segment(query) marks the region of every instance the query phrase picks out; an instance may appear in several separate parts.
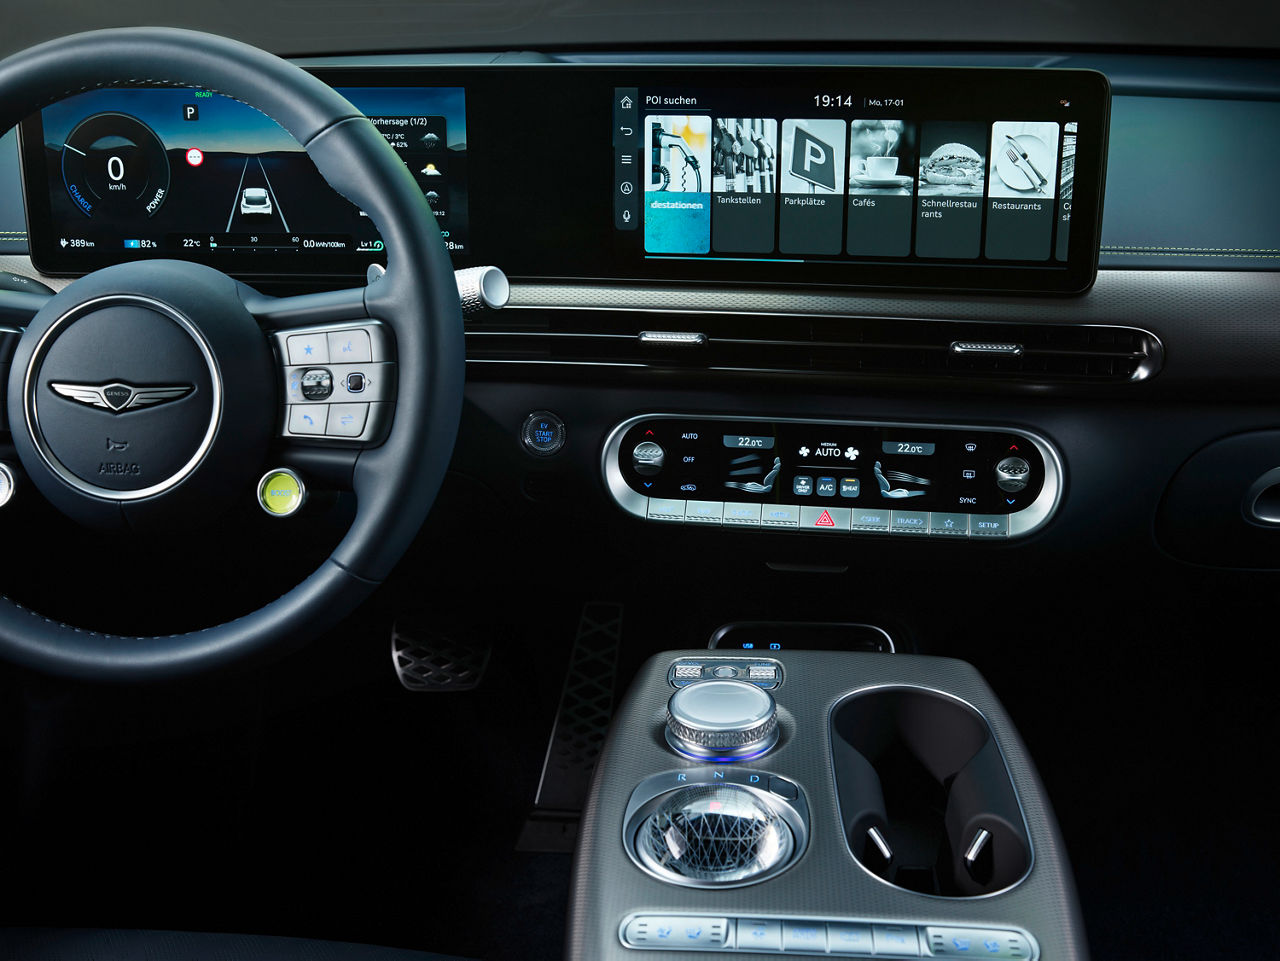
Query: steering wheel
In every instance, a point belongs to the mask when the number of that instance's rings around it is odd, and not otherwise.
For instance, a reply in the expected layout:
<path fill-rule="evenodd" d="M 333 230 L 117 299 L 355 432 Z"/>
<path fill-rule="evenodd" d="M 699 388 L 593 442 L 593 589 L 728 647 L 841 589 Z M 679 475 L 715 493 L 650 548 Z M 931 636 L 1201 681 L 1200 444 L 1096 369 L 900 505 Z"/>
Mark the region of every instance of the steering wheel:
<path fill-rule="evenodd" d="M 463 324 L 451 264 L 425 196 L 400 158 L 372 123 L 332 88 L 294 65 L 243 43 L 195 32 L 159 27 L 88 32 L 42 44 L 0 62 L 0 132 L 58 99 L 94 88 L 143 84 L 203 88 L 253 105 L 295 137 L 329 184 L 368 214 L 385 242 L 387 273 L 368 287 L 279 298 L 266 296 L 207 266 L 168 260 L 126 263 L 93 272 L 48 298 L 29 293 L 0 293 L 0 324 L 26 319 L 7 377 L 7 415 L 13 444 L 28 476 L 49 502 L 80 523 L 121 532 L 163 526 L 187 512 L 208 513 L 251 494 L 289 402 L 288 360 L 277 355 L 294 329 L 318 338 L 357 331 L 370 335 L 383 389 L 375 429 L 340 444 L 358 506 L 346 536 L 317 570 L 283 596 L 248 615 L 192 633 L 154 637 L 110 635 L 48 619 L 0 597 L 0 656 L 48 673 L 91 679 L 132 680 L 190 675 L 277 651 L 315 636 L 350 611 L 386 577 L 418 531 L 438 491 L 454 444 L 461 408 L 464 372 Z M 325 439 L 275 438 L 300 457 L 323 456 Z M 121 443 L 128 443 L 127 456 L 106 453 Z"/>

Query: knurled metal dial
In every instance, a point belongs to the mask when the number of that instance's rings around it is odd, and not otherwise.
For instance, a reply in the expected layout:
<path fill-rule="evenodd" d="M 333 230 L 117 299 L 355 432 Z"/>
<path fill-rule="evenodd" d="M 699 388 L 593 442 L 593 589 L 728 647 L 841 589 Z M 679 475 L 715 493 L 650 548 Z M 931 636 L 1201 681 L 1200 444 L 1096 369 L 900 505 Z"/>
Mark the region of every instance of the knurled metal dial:
<path fill-rule="evenodd" d="M 760 756 L 775 745 L 779 736 L 776 705 L 772 696 L 757 685 L 737 680 L 703 680 L 676 690 L 668 702 L 666 736 L 668 744 L 679 754 L 696 759 L 729 760 Z"/>

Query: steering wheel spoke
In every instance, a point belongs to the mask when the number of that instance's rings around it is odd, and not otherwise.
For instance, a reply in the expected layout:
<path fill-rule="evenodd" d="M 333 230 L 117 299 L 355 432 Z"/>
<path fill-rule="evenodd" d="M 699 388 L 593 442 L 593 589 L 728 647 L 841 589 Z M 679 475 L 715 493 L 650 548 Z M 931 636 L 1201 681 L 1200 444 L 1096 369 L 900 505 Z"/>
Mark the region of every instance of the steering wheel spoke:
<path fill-rule="evenodd" d="M 264 296 L 248 288 L 241 288 L 242 300 L 267 332 L 278 366 L 280 407 L 277 418 L 277 436 L 294 447 L 374 447 L 387 437 L 394 409 L 397 384 L 397 368 L 394 337 L 386 324 L 367 316 L 362 288 L 278 298 Z"/>

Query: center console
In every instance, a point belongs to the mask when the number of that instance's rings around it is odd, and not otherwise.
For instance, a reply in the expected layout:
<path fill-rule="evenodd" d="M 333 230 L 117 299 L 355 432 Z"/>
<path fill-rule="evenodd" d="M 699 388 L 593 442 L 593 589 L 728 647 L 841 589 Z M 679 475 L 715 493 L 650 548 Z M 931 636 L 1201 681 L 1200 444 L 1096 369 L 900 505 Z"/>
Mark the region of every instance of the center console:
<path fill-rule="evenodd" d="M 714 649 L 666 652 L 644 664 L 618 712 L 599 764 L 583 820 L 575 869 L 567 954 L 571 961 L 618 961 L 652 952 L 672 961 L 724 955 L 919 958 L 1086 959 L 1087 951 L 1071 875 L 1056 822 L 1029 756 L 1005 711 L 978 672 L 965 662 L 933 657 L 774 648 L 764 657 Z"/>

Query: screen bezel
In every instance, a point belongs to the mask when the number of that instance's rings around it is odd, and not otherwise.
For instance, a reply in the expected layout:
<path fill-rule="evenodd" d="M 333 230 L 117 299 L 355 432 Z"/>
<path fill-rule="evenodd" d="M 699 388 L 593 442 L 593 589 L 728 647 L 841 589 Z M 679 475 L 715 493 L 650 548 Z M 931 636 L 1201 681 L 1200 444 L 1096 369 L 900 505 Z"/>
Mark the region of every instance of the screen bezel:
<path fill-rule="evenodd" d="M 494 263 L 515 279 L 785 287 L 847 287 L 1028 294 L 1077 294 L 1088 290 L 1096 279 L 1110 114 L 1110 88 L 1104 74 L 1085 70 L 993 68 L 588 65 L 555 63 L 499 66 L 317 68 L 312 72 L 335 87 L 462 87 L 466 90 L 469 170 L 470 253 L 453 258 L 457 267 Z M 803 263 L 744 263 L 698 260 L 645 260 L 638 236 L 613 229 L 613 147 L 605 128 L 612 125 L 613 91 L 617 87 L 751 90 L 752 86 L 804 94 L 834 90 L 893 90 L 917 104 L 929 96 L 929 108 L 907 107 L 913 119 L 967 119 L 1054 118 L 1053 107 L 1069 101 L 1069 119 L 1079 123 L 1068 256 L 1065 267 L 839 260 Z M 20 132 L 31 257 L 39 271 L 56 276 L 76 276 L 125 259 L 108 254 L 69 256 L 58 249 L 42 153 L 42 131 L 38 116 L 25 121 Z M 539 123 L 556 107 L 579 111 L 585 129 L 600 130 L 599 139 L 581 145 L 583 160 L 573 172 L 581 191 L 572 203 L 550 204 L 536 166 L 513 163 L 512 142 L 549 150 L 554 145 Z M 254 255 L 254 263 L 207 257 L 202 261 L 246 280 L 324 276 L 348 283 L 362 276 L 370 260 L 333 253 L 277 259 Z M 543 111 L 511 105 L 514 90 L 526 105 L 544 105 Z M 516 230 L 521 221 L 537 223 L 537 231 Z"/>

